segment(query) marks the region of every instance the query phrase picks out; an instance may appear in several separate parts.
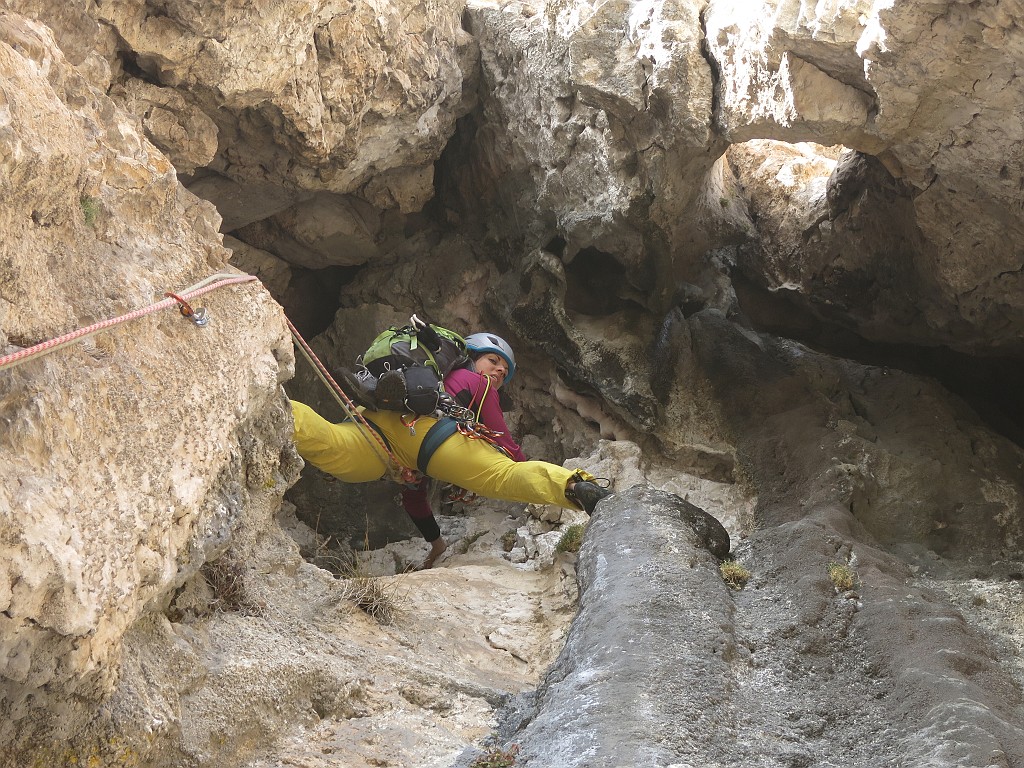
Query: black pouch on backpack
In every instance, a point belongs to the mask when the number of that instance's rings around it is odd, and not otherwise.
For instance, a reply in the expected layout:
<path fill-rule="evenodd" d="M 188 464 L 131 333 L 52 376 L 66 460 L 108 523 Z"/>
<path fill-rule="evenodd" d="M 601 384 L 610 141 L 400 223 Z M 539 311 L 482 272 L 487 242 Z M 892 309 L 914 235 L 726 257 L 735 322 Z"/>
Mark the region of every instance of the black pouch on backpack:
<path fill-rule="evenodd" d="M 409 410 L 418 415 L 430 415 L 438 408 L 440 392 L 440 381 L 436 373 L 428 366 L 406 368 L 403 372 L 405 377 L 406 391 L 405 405 Z"/>

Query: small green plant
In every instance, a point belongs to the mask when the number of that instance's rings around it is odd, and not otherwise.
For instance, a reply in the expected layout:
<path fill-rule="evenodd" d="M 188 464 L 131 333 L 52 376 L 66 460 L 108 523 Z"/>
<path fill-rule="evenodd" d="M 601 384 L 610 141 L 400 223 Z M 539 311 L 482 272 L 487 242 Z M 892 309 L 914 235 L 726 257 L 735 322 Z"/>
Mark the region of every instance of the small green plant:
<path fill-rule="evenodd" d="M 83 193 L 80 197 L 80 205 L 86 225 L 92 227 L 95 225 L 100 208 L 97 199 L 87 194 Z"/>
<path fill-rule="evenodd" d="M 508 530 L 500 536 L 500 541 L 505 552 L 509 552 L 513 549 L 518 539 L 517 531 L 513 530 Z"/>
<path fill-rule="evenodd" d="M 833 562 L 829 564 L 827 568 L 829 577 L 838 592 L 844 592 L 853 589 L 859 582 L 856 572 L 848 565 Z"/>
<path fill-rule="evenodd" d="M 471 765 L 471 768 L 510 768 L 515 765 L 516 756 L 519 751 L 519 746 L 514 744 L 506 749 L 495 747 L 490 749 L 486 752 L 475 759 Z"/>
<path fill-rule="evenodd" d="M 567 528 L 556 546 L 557 552 L 578 552 L 582 543 L 585 527 L 583 524 L 572 524 Z"/>
<path fill-rule="evenodd" d="M 751 576 L 751 572 L 739 563 L 733 560 L 726 560 L 720 564 L 720 572 L 725 583 L 731 588 L 737 590 L 743 589 Z"/>

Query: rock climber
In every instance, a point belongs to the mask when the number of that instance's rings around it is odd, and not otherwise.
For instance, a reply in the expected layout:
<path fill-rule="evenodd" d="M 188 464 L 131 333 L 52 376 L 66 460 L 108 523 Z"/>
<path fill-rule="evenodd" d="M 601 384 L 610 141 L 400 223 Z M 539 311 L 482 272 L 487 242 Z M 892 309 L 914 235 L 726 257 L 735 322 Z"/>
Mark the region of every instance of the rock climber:
<path fill-rule="evenodd" d="M 453 369 L 444 379 L 445 390 L 461 405 L 475 412 L 478 421 L 495 433 L 494 443 L 512 459 L 520 463 L 527 460 L 521 448 L 512 437 L 501 408 L 498 390 L 514 376 L 516 366 L 514 353 L 509 344 L 501 337 L 488 333 L 474 333 L 466 338 L 466 346 L 473 366 Z M 401 495 L 403 506 L 431 548 L 419 568 L 430 568 L 447 548 L 430 504 L 430 478 L 425 478 L 417 486 L 404 488 Z"/>
<path fill-rule="evenodd" d="M 477 495 L 513 502 L 551 504 L 593 512 L 598 502 L 611 492 L 595 482 L 589 474 L 542 461 L 528 460 L 509 433 L 498 399 L 498 389 L 514 376 L 516 368 L 513 350 L 502 338 L 490 333 L 474 333 L 465 339 L 473 367 L 456 368 L 444 378 L 444 389 L 463 406 L 472 409 L 484 427 L 503 434 L 493 437 L 495 443 L 465 435 L 442 419 L 421 415 L 411 430 L 402 413 L 387 410 L 363 411 L 363 417 L 385 439 L 396 458 L 406 467 L 420 467 L 428 478 L 455 485 Z M 370 444 L 357 421 L 329 422 L 303 403 L 291 400 L 295 426 L 293 439 L 301 456 L 312 465 L 346 482 L 365 482 L 382 478 L 388 470 L 386 459 Z M 428 484 L 424 480 L 403 490 L 402 503 L 431 548 L 420 568 L 430 568 L 447 547 L 430 507 Z M 362 402 L 372 402 L 372 395 L 360 393 Z"/>

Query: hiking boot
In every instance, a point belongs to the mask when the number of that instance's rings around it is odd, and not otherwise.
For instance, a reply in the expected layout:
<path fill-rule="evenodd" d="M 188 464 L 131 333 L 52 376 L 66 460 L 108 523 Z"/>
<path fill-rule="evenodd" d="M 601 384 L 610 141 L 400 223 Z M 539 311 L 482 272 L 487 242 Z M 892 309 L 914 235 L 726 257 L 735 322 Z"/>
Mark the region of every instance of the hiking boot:
<path fill-rule="evenodd" d="M 376 380 L 367 370 L 363 369 L 357 373 L 353 373 L 341 367 L 337 372 L 338 377 L 342 380 L 344 390 L 356 403 L 372 410 L 377 410 L 375 395 Z"/>
<path fill-rule="evenodd" d="M 402 411 L 406 410 L 407 387 L 404 373 L 401 369 L 387 371 L 379 377 L 374 395 L 378 408 L 388 410 Z"/>
<path fill-rule="evenodd" d="M 566 487 L 565 494 L 567 499 L 591 515 L 600 500 L 610 495 L 611 491 L 592 482 L 584 480 L 580 480 L 575 482 L 571 488 Z"/>

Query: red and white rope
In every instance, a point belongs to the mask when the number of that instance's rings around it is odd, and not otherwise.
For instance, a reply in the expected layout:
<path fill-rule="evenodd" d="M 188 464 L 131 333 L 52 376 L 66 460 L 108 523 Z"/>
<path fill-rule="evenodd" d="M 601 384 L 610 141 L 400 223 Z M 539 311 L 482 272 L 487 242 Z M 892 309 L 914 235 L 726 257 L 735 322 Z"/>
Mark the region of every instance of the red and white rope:
<path fill-rule="evenodd" d="M 7 355 L 0 358 L 0 370 L 17 365 L 31 358 L 44 355 L 106 329 L 179 304 L 180 299 L 192 299 L 227 285 L 249 282 L 257 280 L 255 276 L 218 273 L 210 277 L 172 298 L 166 298 L 160 301 L 117 317 L 107 319 L 63 335 Z"/>
<path fill-rule="evenodd" d="M 225 286 L 256 281 L 255 276 L 224 273 L 217 273 L 179 293 L 167 293 L 168 298 L 125 314 L 104 320 L 10 354 L 0 357 L 0 371 L 20 364 L 30 359 L 45 355 L 104 330 L 173 306 L 180 306 L 187 318 L 194 313 L 188 301 Z M 418 480 L 415 471 L 402 465 L 387 445 L 359 412 L 288 318 L 286 320 L 296 343 L 346 412 L 354 418 L 370 445 L 380 456 L 392 478 L 401 483 L 410 484 Z"/>

